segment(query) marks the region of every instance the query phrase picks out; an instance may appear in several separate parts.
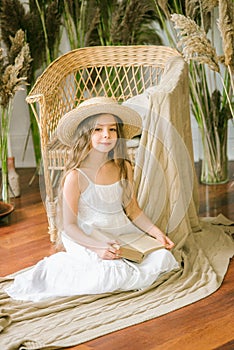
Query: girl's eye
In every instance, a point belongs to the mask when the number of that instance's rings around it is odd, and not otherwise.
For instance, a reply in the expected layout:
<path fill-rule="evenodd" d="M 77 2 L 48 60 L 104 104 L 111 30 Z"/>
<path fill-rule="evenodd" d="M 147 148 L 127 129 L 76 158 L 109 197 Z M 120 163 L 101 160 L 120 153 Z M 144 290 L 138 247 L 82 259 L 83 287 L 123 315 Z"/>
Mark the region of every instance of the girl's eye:
<path fill-rule="evenodd" d="M 97 127 L 93 130 L 97 131 L 101 131 L 102 129 L 99 127 Z"/>
<path fill-rule="evenodd" d="M 110 128 L 110 131 L 116 132 L 117 130 L 117 129 L 113 127 L 114 128 Z"/>

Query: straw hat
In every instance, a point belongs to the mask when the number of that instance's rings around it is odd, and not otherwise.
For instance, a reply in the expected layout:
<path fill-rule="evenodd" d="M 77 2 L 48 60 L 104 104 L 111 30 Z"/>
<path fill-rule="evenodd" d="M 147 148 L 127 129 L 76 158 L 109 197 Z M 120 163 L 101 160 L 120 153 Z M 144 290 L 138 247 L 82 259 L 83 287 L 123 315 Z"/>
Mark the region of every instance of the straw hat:
<path fill-rule="evenodd" d="M 126 106 L 121 105 L 117 102 L 111 98 L 107 97 L 96 97 L 85 100 L 77 107 L 73 109 L 64 115 L 60 120 L 58 124 L 57 131 L 57 135 L 60 141 L 64 144 L 68 146 L 72 146 L 74 142 L 74 136 L 76 132 L 77 128 L 82 121 L 91 116 L 98 114 L 112 114 L 118 117 L 122 120 L 123 124 L 124 136 L 126 139 L 130 139 L 135 136 L 140 134 L 142 126 L 142 120 L 140 116 L 137 112 L 130 108 Z"/>

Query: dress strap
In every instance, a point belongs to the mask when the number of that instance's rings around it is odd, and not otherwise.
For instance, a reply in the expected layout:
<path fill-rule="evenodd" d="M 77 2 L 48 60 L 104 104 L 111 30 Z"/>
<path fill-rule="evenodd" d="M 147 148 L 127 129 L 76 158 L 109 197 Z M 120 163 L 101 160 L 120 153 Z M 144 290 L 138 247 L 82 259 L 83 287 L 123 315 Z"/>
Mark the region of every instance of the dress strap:
<path fill-rule="evenodd" d="M 89 183 L 93 183 L 92 182 L 86 173 L 79 168 L 76 168 L 76 170 L 82 174 L 86 179 Z"/>

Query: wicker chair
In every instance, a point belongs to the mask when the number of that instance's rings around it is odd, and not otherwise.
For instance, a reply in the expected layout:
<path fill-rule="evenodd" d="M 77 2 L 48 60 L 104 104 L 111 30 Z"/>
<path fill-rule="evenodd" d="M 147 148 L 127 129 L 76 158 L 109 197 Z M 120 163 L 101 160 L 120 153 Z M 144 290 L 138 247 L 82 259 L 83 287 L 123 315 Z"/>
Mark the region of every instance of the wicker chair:
<path fill-rule="evenodd" d="M 143 92 L 147 88 L 159 84 L 165 65 L 169 58 L 180 55 L 176 50 L 162 46 L 101 46 L 99 47 L 90 47 L 73 50 L 61 56 L 49 65 L 43 73 L 37 80 L 34 86 L 26 99 L 31 106 L 39 126 L 44 174 L 46 202 L 46 208 L 49 225 L 49 232 L 51 241 L 55 241 L 56 237 L 56 224 L 55 220 L 56 210 L 56 187 L 57 179 L 64 166 L 68 150 L 65 146 L 53 141 L 54 136 L 59 119 L 67 112 L 76 106 L 85 99 L 95 96 L 110 96 L 121 102 L 127 99 Z M 36 102 L 39 106 L 35 106 Z"/>

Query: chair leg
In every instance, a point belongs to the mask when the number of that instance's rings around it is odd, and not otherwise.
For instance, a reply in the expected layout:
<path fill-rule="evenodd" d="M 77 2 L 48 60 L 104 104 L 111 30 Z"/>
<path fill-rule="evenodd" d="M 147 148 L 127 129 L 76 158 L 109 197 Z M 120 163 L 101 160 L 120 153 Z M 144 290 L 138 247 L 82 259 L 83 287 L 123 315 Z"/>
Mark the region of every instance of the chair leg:
<path fill-rule="evenodd" d="M 48 229 L 48 234 L 49 232 L 51 242 L 56 242 L 57 236 L 56 217 L 56 212 L 57 200 L 51 201 L 46 200 L 46 209 L 48 221 L 49 226 Z"/>

